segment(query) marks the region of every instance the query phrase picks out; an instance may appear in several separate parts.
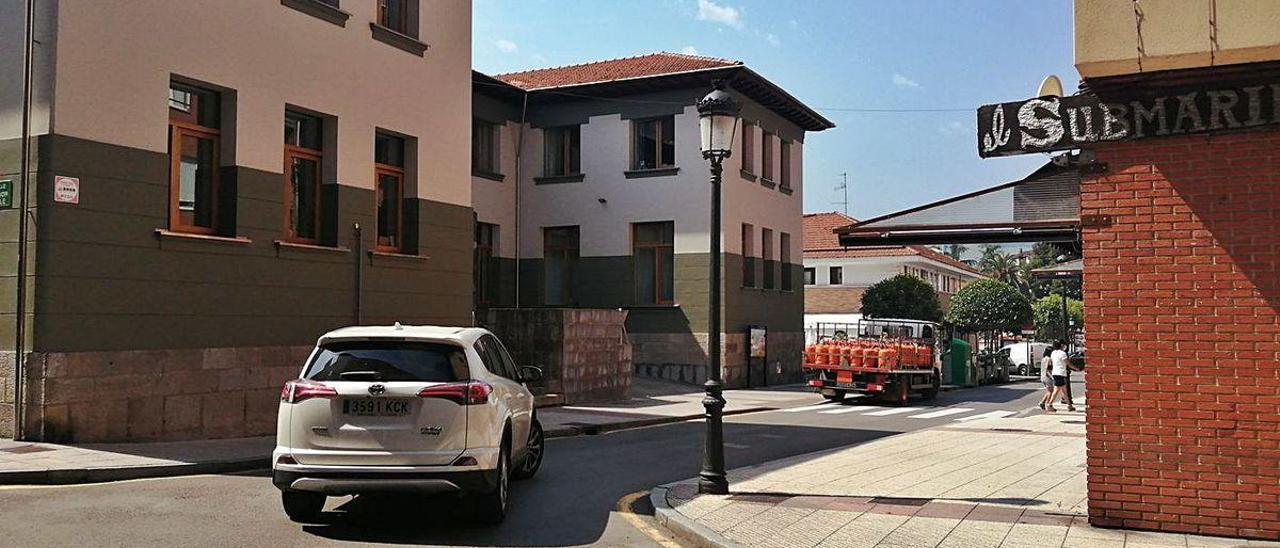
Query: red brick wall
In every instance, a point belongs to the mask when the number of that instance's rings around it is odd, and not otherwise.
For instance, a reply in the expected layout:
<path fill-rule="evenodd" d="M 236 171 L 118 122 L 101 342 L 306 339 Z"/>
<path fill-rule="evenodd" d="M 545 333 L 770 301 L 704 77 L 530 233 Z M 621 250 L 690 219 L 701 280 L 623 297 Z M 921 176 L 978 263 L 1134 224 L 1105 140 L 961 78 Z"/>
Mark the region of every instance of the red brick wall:
<path fill-rule="evenodd" d="M 1082 186 L 1082 214 L 1114 215 L 1112 226 L 1084 229 L 1085 295 L 1089 353 L 1088 446 L 1090 520 L 1097 525 L 1273 539 L 1280 538 L 1280 131 L 1268 129 L 1230 135 L 1175 137 L 1097 146 L 1098 159 L 1110 167 L 1104 175 L 1086 178 Z"/>

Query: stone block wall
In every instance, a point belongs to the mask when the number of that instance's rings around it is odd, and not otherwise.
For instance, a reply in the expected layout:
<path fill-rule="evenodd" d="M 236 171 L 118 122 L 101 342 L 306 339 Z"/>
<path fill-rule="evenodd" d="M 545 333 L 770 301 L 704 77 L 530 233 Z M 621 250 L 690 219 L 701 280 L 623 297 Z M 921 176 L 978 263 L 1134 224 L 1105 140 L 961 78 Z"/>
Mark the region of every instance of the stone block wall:
<path fill-rule="evenodd" d="M 521 308 L 489 309 L 486 326 L 500 338 L 518 364 L 543 367 L 544 379 L 534 386 L 536 392 L 561 394 L 565 404 L 610 401 L 628 398 L 633 375 L 632 346 L 625 332 L 626 311 L 612 309 Z"/>
<path fill-rule="evenodd" d="M 701 385 L 706 379 L 708 341 L 706 333 L 630 333 L 634 351 L 635 368 L 637 376 Z M 757 366 L 750 381 L 752 386 L 777 385 L 803 381 L 801 362 L 804 339 L 803 332 L 770 332 L 767 336 L 767 359 L 763 367 Z M 748 386 L 747 355 L 749 351 L 746 333 L 726 333 L 721 335 L 721 369 L 722 380 L 727 388 L 743 388 Z"/>
<path fill-rule="evenodd" d="M 15 352 L 0 352 L 0 438 L 12 438 L 14 434 L 15 408 Z"/>
<path fill-rule="evenodd" d="M 55 353 L 35 353 L 30 356 L 27 375 L 28 405 L 25 421 L 29 438 L 54 442 L 105 442 L 210 439 L 268 435 L 275 433 L 280 391 L 285 382 L 296 377 L 313 346 L 277 346 L 167 350 Z"/>

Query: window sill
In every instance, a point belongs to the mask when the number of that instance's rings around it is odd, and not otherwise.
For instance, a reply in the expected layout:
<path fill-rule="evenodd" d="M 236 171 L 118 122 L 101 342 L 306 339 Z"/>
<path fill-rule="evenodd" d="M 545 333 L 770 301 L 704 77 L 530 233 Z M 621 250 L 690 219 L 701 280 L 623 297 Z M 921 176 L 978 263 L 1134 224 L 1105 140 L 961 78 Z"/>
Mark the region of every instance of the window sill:
<path fill-rule="evenodd" d="M 345 27 L 345 24 L 351 14 L 338 8 L 316 0 L 280 0 L 280 4 L 341 27 Z"/>
<path fill-rule="evenodd" d="M 350 251 L 350 248 L 339 246 L 329 246 L 286 241 L 287 240 L 274 240 L 273 242 L 277 248 L 327 252 L 346 253 Z"/>
<path fill-rule="evenodd" d="M 389 45 L 421 57 L 428 48 L 428 44 L 424 43 L 413 37 L 396 31 L 373 22 L 370 23 L 372 38 Z"/>
<path fill-rule="evenodd" d="M 502 182 L 506 179 L 504 174 L 473 169 L 472 172 L 472 177 L 478 177 L 499 182 Z"/>
<path fill-rule="evenodd" d="M 398 252 L 375 250 L 369 250 L 368 254 L 371 260 L 375 258 L 403 259 L 408 260 L 430 260 L 429 256 L 422 255 L 408 254 Z"/>
<path fill-rule="evenodd" d="M 757 176 L 753 173 L 744 169 L 739 172 L 742 178 L 748 181 L 754 182 L 757 180 Z"/>
<path fill-rule="evenodd" d="M 186 239 L 221 243 L 242 244 L 249 244 L 253 241 L 246 237 L 231 237 L 175 231 L 156 228 L 155 233 L 158 238 Z"/>
<path fill-rule="evenodd" d="M 536 185 L 551 184 L 578 183 L 581 182 L 585 179 L 585 173 L 576 173 L 574 174 L 558 175 L 535 177 L 533 180 Z"/>
<path fill-rule="evenodd" d="M 772 189 L 776 187 L 776 183 L 772 180 L 763 176 L 759 181 L 761 185 L 767 188 Z"/>
<path fill-rule="evenodd" d="M 793 194 L 794 191 L 792 187 L 788 186 L 779 186 L 778 189 L 781 193 L 789 196 Z"/>
<path fill-rule="evenodd" d="M 624 176 L 628 179 L 672 176 L 677 175 L 679 171 L 679 167 L 661 167 L 663 168 L 641 169 L 637 169 L 624 171 Z"/>

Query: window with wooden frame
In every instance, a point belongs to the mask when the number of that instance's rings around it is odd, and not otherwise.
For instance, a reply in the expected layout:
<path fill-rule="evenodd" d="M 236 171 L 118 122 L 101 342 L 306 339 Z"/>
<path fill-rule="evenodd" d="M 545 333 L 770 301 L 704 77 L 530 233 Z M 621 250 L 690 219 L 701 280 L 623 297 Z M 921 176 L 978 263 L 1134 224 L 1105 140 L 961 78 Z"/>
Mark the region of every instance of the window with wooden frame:
<path fill-rule="evenodd" d="M 771 132 L 763 131 L 761 141 L 762 146 L 761 159 L 761 177 L 768 181 L 775 181 L 773 150 L 773 144 L 774 136 Z"/>
<path fill-rule="evenodd" d="M 773 232 L 771 229 L 763 228 L 761 233 L 762 247 L 762 260 L 764 269 L 763 274 L 763 289 L 769 290 L 775 288 L 775 263 L 773 259 Z"/>
<path fill-rule="evenodd" d="M 742 275 L 743 280 L 742 285 L 747 288 L 754 288 L 756 285 L 756 266 L 754 236 L 754 226 L 743 222 L 741 231 L 743 268 Z"/>
<path fill-rule="evenodd" d="M 635 299 L 638 304 L 672 304 L 674 300 L 674 221 L 665 222 L 633 223 L 632 250 L 634 274 Z"/>
<path fill-rule="evenodd" d="M 489 223 L 477 222 L 475 226 L 475 249 L 473 271 L 473 277 L 476 306 L 481 307 L 486 306 L 494 301 L 496 296 L 498 271 L 495 259 L 498 255 L 499 231 L 499 225 Z"/>
<path fill-rule="evenodd" d="M 829 269 L 829 285 L 843 285 L 843 268 L 838 266 L 831 266 Z"/>
<path fill-rule="evenodd" d="M 574 273 L 579 255 L 580 232 L 578 226 L 544 227 L 544 252 L 543 257 L 545 286 L 544 301 L 546 305 L 557 306 L 571 306 L 576 305 L 574 291 Z"/>
<path fill-rule="evenodd" d="M 781 140 L 780 151 L 780 170 L 779 187 L 786 189 L 791 188 L 791 156 L 792 143 L 788 140 Z"/>
<path fill-rule="evenodd" d="M 284 240 L 297 243 L 318 244 L 320 239 L 320 192 L 322 161 L 322 120 L 317 117 L 293 111 L 286 111 L 284 126 L 284 174 L 283 197 L 284 211 L 283 228 Z"/>
<path fill-rule="evenodd" d="M 405 138 L 379 132 L 375 136 L 375 175 L 376 187 L 375 191 L 377 232 L 375 250 L 398 253 L 403 251 L 404 245 L 403 219 L 404 215 L 405 160 Z"/>
<path fill-rule="evenodd" d="M 581 125 L 576 125 L 544 128 L 544 177 L 573 175 L 581 173 Z"/>
<path fill-rule="evenodd" d="M 500 133 L 500 125 L 478 119 L 473 121 L 472 158 L 472 171 L 484 174 L 501 174 L 499 153 Z"/>
<path fill-rule="evenodd" d="M 381 26 L 405 35 L 411 35 L 410 19 L 409 15 L 410 7 L 410 0 L 377 0 L 377 22 Z"/>
<path fill-rule="evenodd" d="M 781 277 L 780 289 L 784 291 L 791 291 L 793 287 L 791 272 L 792 267 L 790 263 L 791 255 L 791 236 L 787 233 L 780 233 L 779 240 L 779 249 Z"/>
<path fill-rule="evenodd" d="M 184 84 L 172 82 L 169 91 L 169 142 L 170 172 L 169 229 L 173 231 L 206 234 L 219 234 L 218 204 L 222 198 L 219 193 L 220 131 L 220 93 Z"/>
<path fill-rule="evenodd" d="M 674 116 L 665 116 L 656 118 L 637 120 L 633 121 L 633 154 L 632 169 L 636 170 L 653 169 L 675 166 L 675 139 Z"/>
<path fill-rule="evenodd" d="M 755 174 L 755 159 L 754 142 L 755 126 L 753 122 L 744 121 L 742 129 L 741 158 L 741 170 L 748 174 Z"/>

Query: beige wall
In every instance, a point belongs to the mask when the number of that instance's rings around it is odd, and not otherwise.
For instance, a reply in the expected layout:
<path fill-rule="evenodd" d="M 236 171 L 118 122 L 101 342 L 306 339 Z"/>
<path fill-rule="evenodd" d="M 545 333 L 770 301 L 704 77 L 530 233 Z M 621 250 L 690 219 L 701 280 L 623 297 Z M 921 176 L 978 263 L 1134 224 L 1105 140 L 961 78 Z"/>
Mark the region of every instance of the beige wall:
<path fill-rule="evenodd" d="M 376 16 L 373 0 L 343 0 L 340 7 L 352 15 L 342 28 L 269 0 L 130 1 L 59 0 L 54 126 L 55 133 L 159 152 L 167 151 L 167 87 L 171 74 L 235 90 L 234 146 L 223 149 L 224 162 L 279 173 L 282 165 L 281 136 L 286 103 L 337 117 L 337 181 L 345 185 L 372 189 L 374 128 L 384 128 L 418 138 L 418 190 L 409 195 L 459 205 L 470 205 L 471 37 L 470 0 L 421 0 L 420 39 L 431 46 L 422 58 L 371 38 L 369 23 Z"/>
<path fill-rule="evenodd" d="M 1080 75 L 1085 78 L 1173 69 L 1274 60 L 1280 59 L 1280 2 L 1272 0 L 1143 0 L 1137 4 L 1143 14 L 1140 40 L 1133 3 L 1126 0 L 1075 0 L 1075 61 Z M 1216 46 L 1212 46 L 1212 20 L 1216 20 Z M 1144 53 L 1140 60 L 1138 51 L 1140 42 Z"/>

